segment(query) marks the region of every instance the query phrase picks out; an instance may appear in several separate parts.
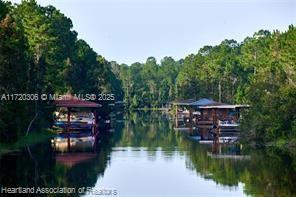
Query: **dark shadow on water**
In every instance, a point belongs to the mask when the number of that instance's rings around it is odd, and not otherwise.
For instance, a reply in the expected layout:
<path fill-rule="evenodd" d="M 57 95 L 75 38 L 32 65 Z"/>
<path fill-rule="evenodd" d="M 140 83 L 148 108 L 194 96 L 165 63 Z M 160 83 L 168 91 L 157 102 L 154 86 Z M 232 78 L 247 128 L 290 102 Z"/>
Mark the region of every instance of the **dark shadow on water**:
<path fill-rule="evenodd" d="M 125 120 L 119 121 L 114 121 L 112 126 L 115 131 L 109 132 L 105 132 L 101 135 L 100 143 L 96 145 L 89 139 L 76 139 L 72 141 L 71 152 L 67 151 L 66 145 L 64 140 L 60 139 L 58 144 L 52 147 L 52 142 L 49 141 L 45 143 L 28 146 L 18 151 L 0 156 L 0 183 L 2 187 L 68 187 L 72 188 L 89 187 L 94 187 L 100 178 L 104 177 L 107 166 L 112 165 L 112 152 L 121 151 L 131 151 L 135 155 L 143 156 L 143 152 L 148 152 L 145 156 L 152 161 L 157 162 L 159 155 L 167 162 L 171 162 L 175 158 L 177 154 L 181 155 L 184 160 L 187 169 L 205 180 L 211 180 L 223 188 L 235 188 L 242 183 L 245 194 L 257 196 L 296 196 L 296 154 L 275 149 L 257 150 L 249 149 L 242 147 L 221 146 L 219 154 L 213 154 L 213 149 L 212 145 L 203 145 L 194 140 L 188 138 L 188 133 L 180 131 L 174 131 L 172 123 L 167 119 L 166 114 L 156 113 L 141 113 L 131 113 L 125 116 Z M 248 155 L 248 158 L 236 157 L 231 157 L 231 155 L 240 156 Z"/>

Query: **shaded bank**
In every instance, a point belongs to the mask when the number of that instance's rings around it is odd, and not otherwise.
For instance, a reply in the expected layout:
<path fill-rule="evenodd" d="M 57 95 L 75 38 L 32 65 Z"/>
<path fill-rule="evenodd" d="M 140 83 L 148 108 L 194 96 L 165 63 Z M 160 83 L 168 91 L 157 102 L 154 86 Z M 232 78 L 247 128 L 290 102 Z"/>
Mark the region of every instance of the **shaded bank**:
<path fill-rule="evenodd" d="M 14 143 L 1 143 L 0 146 L 0 156 L 3 154 L 10 152 L 17 151 L 15 150 L 21 149 L 27 146 L 33 145 L 39 143 L 50 140 L 55 134 L 54 134 L 49 130 L 45 130 L 39 133 L 34 133 L 30 134 L 27 136 L 23 136 L 21 139 Z"/>
<path fill-rule="evenodd" d="M 1 173 L 0 180 L 1 185 L 7 187 L 23 187 L 25 188 L 30 187 L 38 188 L 36 187 L 51 188 L 75 188 L 76 192 L 70 195 L 78 196 L 77 188 L 88 187 L 92 187 L 96 182 L 98 177 L 103 176 L 106 167 L 108 163 L 108 155 L 110 150 L 102 147 L 98 152 L 92 152 L 93 156 L 88 159 L 79 161 L 70 165 L 62 160 L 58 155 L 52 151 L 50 140 L 45 143 L 39 144 L 32 146 L 28 146 L 19 151 L 1 156 L 0 163 L 0 169 Z M 61 194 L 54 194 L 53 192 L 52 196 L 61 196 Z M 87 153 L 79 153 L 82 155 L 90 154 L 86 152 Z M 70 153 L 72 154 L 71 158 L 73 159 L 74 153 Z"/>

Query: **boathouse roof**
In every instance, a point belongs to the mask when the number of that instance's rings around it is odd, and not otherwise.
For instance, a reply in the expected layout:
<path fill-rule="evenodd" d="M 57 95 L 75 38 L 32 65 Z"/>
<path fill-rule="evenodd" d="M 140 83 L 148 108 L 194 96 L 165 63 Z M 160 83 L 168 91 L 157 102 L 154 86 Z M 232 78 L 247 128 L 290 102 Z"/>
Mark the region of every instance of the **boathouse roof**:
<path fill-rule="evenodd" d="M 196 101 L 195 99 L 187 99 L 185 100 L 179 100 L 171 102 L 171 104 L 176 105 L 185 105 L 190 106 L 191 104 L 192 103 Z"/>
<path fill-rule="evenodd" d="M 67 94 L 69 95 L 64 95 L 59 97 L 59 98 L 55 100 L 55 104 L 57 107 L 61 107 L 82 108 L 97 108 L 102 106 L 102 105 L 97 103 L 85 100 L 80 99 L 74 96 Z"/>
<path fill-rule="evenodd" d="M 229 109 L 242 108 L 246 108 L 250 106 L 248 105 L 232 105 L 215 101 L 211 99 L 205 98 L 203 98 L 198 100 L 192 99 L 182 100 L 171 102 L 174 105 L 178 105 L 189 106 L 202 109 Z"/>
<path fill-rule="evenodd" d="M 171 102 L 172 104 L 177 105 L 196 106 L 194 107 L 198 106 L 215 105 L 223 105 L 223 103 L 220 103 L 213 100 L 211 99 L 204 98 L 197 100 L 193 99 L 181 100 Z"/>
<path fill-rule="evenodd" d="M 223 103 L 220 103 L 213 100 L 211 99 L 204 98 L 200 99 L 190 104 L 193 106 L 201 106 L 216 105 L 223 105 Z"/>

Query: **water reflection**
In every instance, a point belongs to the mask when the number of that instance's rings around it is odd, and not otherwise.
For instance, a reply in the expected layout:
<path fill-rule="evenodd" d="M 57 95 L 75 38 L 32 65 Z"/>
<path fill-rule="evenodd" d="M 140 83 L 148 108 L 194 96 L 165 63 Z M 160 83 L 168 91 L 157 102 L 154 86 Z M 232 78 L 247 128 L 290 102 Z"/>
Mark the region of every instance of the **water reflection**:
<path fill-rule="evenodd" d="M 69 133 L 60 133 L 55 137 L 51 140 L 53 149 L 56 152 L 80 152 L 93 151 L 95 148 L 95 143 L 96 141 L 95 136 L 93 136 L 91 132 L 81 131 L 83 132 Z"/>
<path fill-rule="evenodd" d="M 14 187 L 18 186 L 63 187 L 90 187 L 94 189 L 110 188 L 116 190 L 120 196 L 240 196 L 244 195 L 265 196 L 296 196 L 296 155 L 295 151 L 280 151 L 275 149 L 259 150 L 250 149 L 236 145 L 231 146 L 221 145 L 215 147 L 209 144 L 200 144 L 192 137 L 192 133 L 181 131 L 174 131 L 173 126 L 166 116 L 157 113 L 132 113 L 125 117 L 126 121 L 113 121 L 114 132 L 105 134 L 101 138 L 101 142 L 97 145 L 86 136 L 78 136 L 83 139 L 77 139 L 77 136 L 72 136 L 70 152 L 64 136 L 59 136 L 51 142 L 44 143 L 33 146 L 29 146 L 19 151 L 1 156 L 0 163 L 0 185 Z M 86 192 L 86 196 L 91 194 Z"/>
<path fill-rule="evenodd" d="M 79 153 L 77 147 L 75 152 L 54 152 L 50 143 L 43 143 L 33 146 L 29 146 L 19 151 L 1 156 L 0 163 L 0 180 L 1 186 L 10 187 L 31 187 L 62 188 L 64 187 L 77 189 L 83 187 L 93 187 L 98 177 L 103 176 L 109 159 L 108 156 L 108 150 L 102 148 L 100 151 L 92 151 L 85 149 L 85 146 Z M 62 194 L 50 194 L 53 196 L 62 196 Z M 67 195 L 74 196 L 78 196 L 78 193 Z"/>
<path fill-rule="evenodd" d="M 111 165 L 107 167 L 104 177 L 99 178 L 94 188 L 116 188 L 121 196 L 203 196 L 208 195 L 221 196 L 238 196 L 243 195 L 243 184 L 228 184 L 226 189 L 223 184 L 217 185 L 210 172 L 200 172 L 199 164 L 191 161 L 192 159 L 199 158 L 199 152 L 205 156 L 205 159 L 212 159 L 207 156 L 207 152 L 211 150 L 211 146 L 200 145 L 195 142 L 188 139 L 186 132 L 177 132 L 173 130 L 173 126 L 165 115 L 153 114 L 133 113 L 128 117 L 124 127 L 121 132 L 122 134 L 121 139 L 114 144 L 110 156 L 110 161 Z"/>

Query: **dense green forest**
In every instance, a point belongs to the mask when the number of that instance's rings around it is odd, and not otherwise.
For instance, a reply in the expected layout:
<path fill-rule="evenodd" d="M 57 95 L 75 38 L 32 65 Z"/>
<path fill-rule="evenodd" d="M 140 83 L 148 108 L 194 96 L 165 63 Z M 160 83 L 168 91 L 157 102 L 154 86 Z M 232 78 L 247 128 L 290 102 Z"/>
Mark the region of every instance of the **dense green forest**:
<path fill-rule="evenodd" d="M 83 40 L 77 38 L 77 34 L 72 28 L 72 21 L 58 10 L 52 6 L 43 7 L 39 5 L 33 0 L 27 0 L 18 5 L 12 5 L 11 3 L 0 1 L 0 94 L 23 94 L 28 93 L 32 94 L 51 93 L 63 94 L 66 93 L 87 93 L 92 94 L 103 93 L 112 93 L 116 95 L 117 99 L 122 99 L 123 94 L 120 81 L 112 71 L 111 63 L 98 54 Z M 2 142 L 15 141 L 25 134 L 30 121 L 36 116 L 45 110 L 49 103 L 38 101 L 4 101 L 2 100 L 0 104 L 0 138 Z M 41 119 L 35 122 L 42 125 Z M 37 124 L 34 129 L 38 129 Z"/>
<path fill-rule="evenodd" d="M 227 103 L 247 103 L 252 106 L 241 125 L 246 128 L 246 139 L 268 142 L 278 139 L 278 143 L 287 142 L 296 143 L 296 38 L 296 28 L 291 24 L 285 32 L 261 30 L 246 38 L 241 42 L 226 39 L 216 46 L 205 46 L 199 49 L 196 54 L 191 54 L 180 60 L 175 60 L 170 57 L 164 57 L 159 64 L 154 57 L 149 57 L 145 63 L 136 62 L 130 65 L 122 64 L 120 65 L 113 61 L 108 61 L 103 57 L 97 54 L 84 40 L 78 39 L 70 19 L 52 6 L 43 7 L 37 4 L 35 0 L 26 0 L 16 6 L 0 0 L 0 94 L 27 93 L 98 93 L 103 92 L 115 94 L 118 101 L 124 99 L 127 108 L 158 108 L 173 100 L 182 99 L 207 97 Z M 25 134 L 29 122 L 51 103 L 29 101 L 0 101 L 0 139 L 5 142 L 14 141 Z"/>
<path fill-rule="evenodd" d="M 118 77 L 121 79 L 125 92 L 125 100 L 130 108 L 159 107 L 168 102 L 177 99 L 186 99 L 193 98 L 197 99 L 205 97 L 219 101 L 232 104 L 239 103 L 250 104 L 251 108 L 243 121 L 242 127 L 245 128 L 245 139 L 267 142 L 274 141 L 276 138 L 279 146 L 288 141 L 294 145 L 296 141 L 296 47 L 296 28 L 291 24 L 286 32 L 282 32 L 276 31 L 272 32 L 265 30 L 261 30 L 257 32 L 251 37 L 247 37 L 240 43 L 234 40 L 224 40 L 219 45 L 213 46 L 204 46 L 195 54 L 191 54 L 181 60 L 176 61 L 170 57 L 164 57 L 159 65 L 154 57 L 149 57 L 145 64 L 135 63 L 129 66 L 125 65 L 118 66 L 119 73 Z"/>

